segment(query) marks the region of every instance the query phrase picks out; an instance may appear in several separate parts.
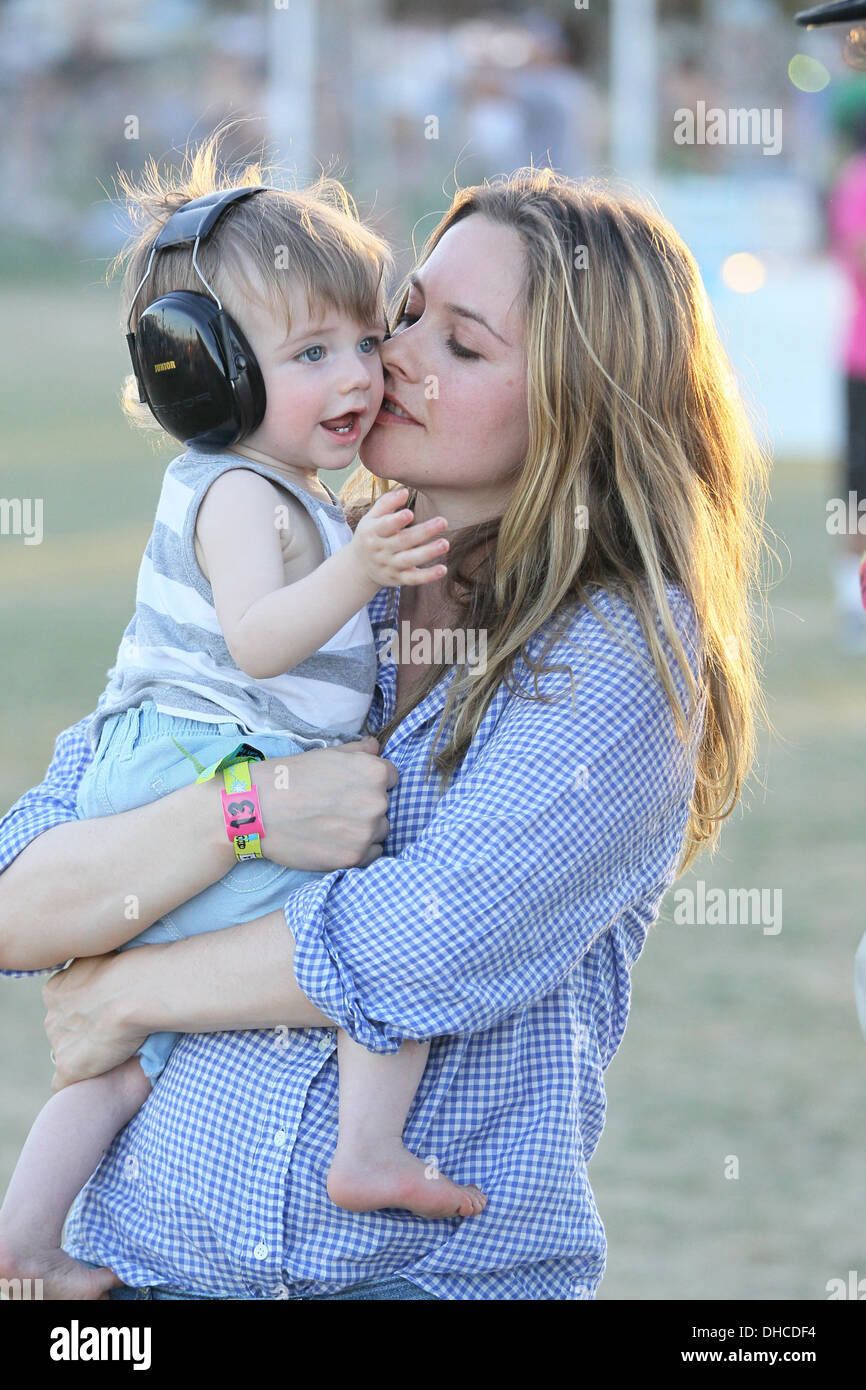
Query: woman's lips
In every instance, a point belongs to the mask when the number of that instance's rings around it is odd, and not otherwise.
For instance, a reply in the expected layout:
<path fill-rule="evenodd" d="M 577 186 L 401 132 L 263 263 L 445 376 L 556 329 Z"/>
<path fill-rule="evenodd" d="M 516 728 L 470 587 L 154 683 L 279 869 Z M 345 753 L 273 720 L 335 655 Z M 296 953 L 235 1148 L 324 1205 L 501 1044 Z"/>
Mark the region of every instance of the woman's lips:
<path fill-rule="evenodd" d="M 391 410 L 386 408 L 388 404 L 387 398 L 383 402 L 373 424 L 380 424 L 384 423 L 422 427 L 418 421 L 406 415 L 398 415 Z"/>

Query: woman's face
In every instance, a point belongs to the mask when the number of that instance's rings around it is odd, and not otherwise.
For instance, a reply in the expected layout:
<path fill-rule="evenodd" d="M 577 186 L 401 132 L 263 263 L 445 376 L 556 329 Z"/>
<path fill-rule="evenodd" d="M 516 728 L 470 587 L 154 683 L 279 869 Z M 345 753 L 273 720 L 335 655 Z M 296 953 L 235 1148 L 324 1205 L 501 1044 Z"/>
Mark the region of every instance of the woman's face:
<path fill-rule="evenodd" d="M 456 524 L 501 513 L 528 449 L 524 328 L 519 301 L 525 274 L 525 253 L 519 233 L 474 213 L 449 229 L 417 273 L 401 320 L 394 326 L 394 336 L 382 345 L 381 356 L 385 374 L 385 401 L 360 450 L 361 461 L 374 473 L 431 494 L 446 517 L 450 506 Z M 394 409 L 406 412 L 412 419 L 401 418 Z"/>

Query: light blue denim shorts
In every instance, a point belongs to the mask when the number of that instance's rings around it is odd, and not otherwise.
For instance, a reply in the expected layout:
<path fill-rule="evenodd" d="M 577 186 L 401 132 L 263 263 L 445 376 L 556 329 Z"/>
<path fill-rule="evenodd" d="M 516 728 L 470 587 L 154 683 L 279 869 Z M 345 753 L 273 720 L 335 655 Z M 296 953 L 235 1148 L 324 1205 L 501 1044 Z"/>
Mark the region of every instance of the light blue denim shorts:
<path fill-rule="evenodd" d="M 77 813 L 83 817 L 97 817 L 123 812 L 153 801 L 194 781 L 198 774 L 195 765 L 171 740 L 174 736 L 204 768 L 211 765 L 246 741 L 268 757 L 283 757 L 306 751 L 308 747 L 285 734 L 250 734 L 237 722 L 206 723 L 161 713 L 151 700 L 105 721 L 98 749 L 82 778 L 77 795 Z M 290 894 L 305 883 L 321 877 L 322 873 L 288 868 L 265 858 L 238 864 L 220 880 L 167 914 L 119 948 L 123 950 L 151 943 L 173 941 L 241 924 L 283 907 Z M 140 1063 L 153 1084 L 161 1073 L 179 1034 L 166 1032 L 151 1034 L 139 1050 Z"/>

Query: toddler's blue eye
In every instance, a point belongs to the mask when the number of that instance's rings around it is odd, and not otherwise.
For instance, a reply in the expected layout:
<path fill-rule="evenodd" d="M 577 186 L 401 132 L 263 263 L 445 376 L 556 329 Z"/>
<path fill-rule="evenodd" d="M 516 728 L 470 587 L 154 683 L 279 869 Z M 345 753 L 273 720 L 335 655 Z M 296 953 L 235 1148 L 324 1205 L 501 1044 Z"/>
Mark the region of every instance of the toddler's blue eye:
<path fill-rule="evenodd" d="M 364 344 L 369 344 L 369 347 L 365 351 L 369 353 L 375 352 L 381 344 L 382 340 L 380 337 L 374 335 L 364 338 L 361 342 L 362 349 Z"/>
<path fill-rule="evenodd" d="M 299 360 L 306 360 L 312 362 L 317 362 L 322 360 L 322 357 L 311 358 L 307 355 L 311 353 L 317 353 L 324 354 L 325 349 L 320 345 L 315 345 L 299 353 Z"/>

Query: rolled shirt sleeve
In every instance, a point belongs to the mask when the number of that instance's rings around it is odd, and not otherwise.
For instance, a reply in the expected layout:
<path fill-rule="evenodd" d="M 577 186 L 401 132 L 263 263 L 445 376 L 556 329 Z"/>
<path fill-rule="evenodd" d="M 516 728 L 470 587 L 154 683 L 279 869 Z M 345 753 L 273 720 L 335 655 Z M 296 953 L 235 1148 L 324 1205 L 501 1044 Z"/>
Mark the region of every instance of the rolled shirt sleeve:
<path fill-rule="evenodd" d="M 558 701 L 548 705 L 510 694 L 495 720 L 486 718 L 454 782 L 415 841 L 393 857 L 381 857 L 368 866 L 337 871 L 300 889 L 285 905 L 285 918 L 295 940 L 295 976 L 310 1000 L 371 1052 L 395 1052 L 405 1039 L 485 1030 L 553 989 L 612 923 L 675 873 L 694 785 L 697 723 L 685 743 L 678 738 L 671 708 L 635 623 L 630 631 L 637 650 L 624 649 L 598 622 L 584 618 L 578 625 L 578 637 L 591 630 L 592 647 L 576 665 L 574 647 L 562 641 L 549 653 L 548 664 L 569 662 L 575 670 L 574 706 L 567 672 L 541 676 L 538 691 Z"/>
<path fill-rule="evenodd" d="M 82 777 L 93 756 L 85 732 L 90 715 L 64 731 L 57 737 L 53 756 L 42 783 L 24 793 L 0 821 L 0 874 L 4 871 L 32 840 L 45 831 L 64 822 L 77 819 L 76 792 Z M 17 978 L 50 974 L 69 962 L 61 962 L 55 967 L 33 971 L 15 970 L 0 970 L 0 975 Z"/>

